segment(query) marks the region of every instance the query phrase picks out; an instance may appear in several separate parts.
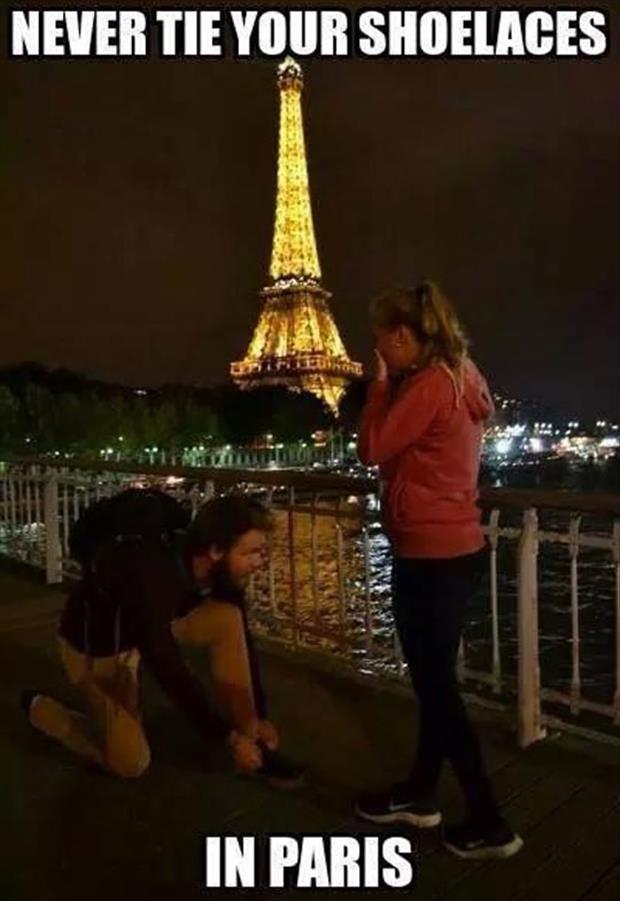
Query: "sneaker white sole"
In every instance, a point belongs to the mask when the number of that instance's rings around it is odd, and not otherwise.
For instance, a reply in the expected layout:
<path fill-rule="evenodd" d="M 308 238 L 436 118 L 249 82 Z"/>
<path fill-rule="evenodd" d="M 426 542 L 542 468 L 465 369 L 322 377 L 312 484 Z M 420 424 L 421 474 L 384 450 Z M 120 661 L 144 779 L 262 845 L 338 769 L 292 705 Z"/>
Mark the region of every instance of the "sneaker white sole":
<path fill-rule="evenodd" d="M 412 825 L 419 828 L 433 828 L 437 826 L 441 823 L 441 815 L 439 812 L 425 815 L 417 814 L 405 810 L 381 815 L 375 815 L 367 813 L 356 806 L 355 811 L 356 815 L 366 820 L 379 824 L 388 824 L 402 822 Z"/>
<path fill-rule="evenodd" d="M 452 853 L 462 859 L 476 860 L 501 859 L 506 859 L 516 854 L 522 849 L 524 842 L 520 836 L 515 835 L 514 839 L 509 843 L 505 845 L 492 847 L 482 847 L 466 850 L 457 847 L 444 840 L 443 845 Z"/>

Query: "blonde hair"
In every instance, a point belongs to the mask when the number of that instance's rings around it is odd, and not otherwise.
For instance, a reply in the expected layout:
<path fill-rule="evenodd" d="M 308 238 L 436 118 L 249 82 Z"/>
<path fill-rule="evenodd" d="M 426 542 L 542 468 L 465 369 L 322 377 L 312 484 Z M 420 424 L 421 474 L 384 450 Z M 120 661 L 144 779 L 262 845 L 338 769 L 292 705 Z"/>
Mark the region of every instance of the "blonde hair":
<path fill-rule="evenodd" d="M 451 302 L 434 282 L 425 279 L 412 289 L 393 289 L 374 299 L 370 306 L 370 318 L 373 326 L 391 331 L 403 325 L 411 329 L 421 345 L 422 352 L 417 365 L 421 368 L 437 361 L 445 363 L 453 370 L 458 369 L 467 354 L 469 343 Z"/>

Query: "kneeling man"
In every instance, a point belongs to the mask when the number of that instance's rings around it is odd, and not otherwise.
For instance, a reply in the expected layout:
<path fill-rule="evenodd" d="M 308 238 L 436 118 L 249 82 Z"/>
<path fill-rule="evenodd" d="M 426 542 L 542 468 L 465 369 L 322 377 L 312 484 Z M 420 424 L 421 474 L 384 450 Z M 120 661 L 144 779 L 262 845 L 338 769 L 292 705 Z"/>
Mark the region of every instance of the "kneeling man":
<path fill-rule="evenodd" d="M 201 508 L 187 530 L 164 541 L 159 536 L 103 541 L 94 561 L 70 595 L 61 617 L 58 640 L 61 659 L 69 680 L 80 688 L 89 709 L 86 715 L 70 709 L 41 692 L 25 691 L 21 700 L 32 725 L 80 755 L 119 777 L 139 777 L 150 765 L 150 749 L 142 721 L 139 668 L 141 661 L 178 709 L 184 712 L 204 736 L 226 742 L 239 771 L 260 773 L 279 785 L 297 785 L 303 772 L 276 751 L 280 736 L 266 717 L 266 704 L 246 615 L 245 588 L 250 576 L 264 563 L 267 535 L 273 524 L 264 506 L 241 495 L 213 498 Z M 184 661 L 179 644 L 205 647 L 209 653 L 211 670 L 220 711 L 214 709 L 203 686 Z"/>

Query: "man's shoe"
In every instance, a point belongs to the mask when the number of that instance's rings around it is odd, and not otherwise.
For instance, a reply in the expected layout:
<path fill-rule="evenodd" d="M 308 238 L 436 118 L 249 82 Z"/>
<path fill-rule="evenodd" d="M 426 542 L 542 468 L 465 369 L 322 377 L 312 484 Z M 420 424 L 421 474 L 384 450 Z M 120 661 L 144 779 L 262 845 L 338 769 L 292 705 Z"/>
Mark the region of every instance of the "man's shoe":
<path fill-rule="evenodd" d="M 256 771 L 256 775 L 261 776 L 278 788 L 289 789 L 297 788 L 304 782 L 305 772 L 303 768 L 289 759 L 278 751 L 268 749 L 264 743 L 259 740 L 258 745 L 261 751 L 263 760 L 261 768 Z"/>
<path fill-rule="evenodd" d="M 419 800 L 412 796 L 411 790 L 407 783 L 398 783 L 387 790 L 376 794 L 363 796 L 356 804 L 355 811 L 359 817 L 380 824 L 387 824 L 401 822 L 420 828 L 434 828 L 441 822 L 441 814 L 434 803 L 430 801 Z"/>
<path fill-rule="evenodd" d="M 444 830 L 443 843 L 445 847 L 460 858 L 476 860 L 493 859 L 504 859 L 512 856 L 520 851 L 524 843 L 521 837 L 514 833 L 511 829 L 502 819 L 492 826 L 481 826 L 471 822 L 467 822 L 456 826 L 448 827 Z"/>

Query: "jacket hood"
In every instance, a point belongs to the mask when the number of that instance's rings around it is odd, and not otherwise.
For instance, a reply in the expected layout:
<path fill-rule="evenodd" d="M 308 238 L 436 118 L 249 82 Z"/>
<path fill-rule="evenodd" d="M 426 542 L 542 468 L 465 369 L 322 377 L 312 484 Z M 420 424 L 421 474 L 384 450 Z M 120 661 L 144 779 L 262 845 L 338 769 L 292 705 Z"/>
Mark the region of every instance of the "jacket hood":
<path fill-rule="evenodd" d="M 462 396 L 474 422 L 487 420 L 494 413 L 494 404 L 486 381 L 472 360 L 467 358 L 463 365 Z"/>
<path fill-rule="evenodd" d="M 444 363 L 439 364 L 450 378 L 454 391 L 454 403 L 457 408 L 464 402 L 473 421 L 477 422 L 486 421 L 494 412 L 494 404 L 486 381 L 471 359 L 466 358 L 460 368 L 455 371 L 450 368 Z"/>

